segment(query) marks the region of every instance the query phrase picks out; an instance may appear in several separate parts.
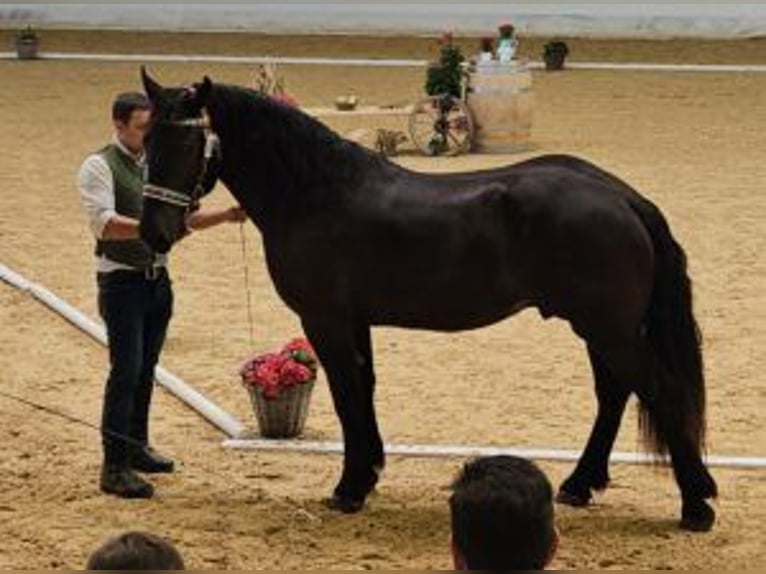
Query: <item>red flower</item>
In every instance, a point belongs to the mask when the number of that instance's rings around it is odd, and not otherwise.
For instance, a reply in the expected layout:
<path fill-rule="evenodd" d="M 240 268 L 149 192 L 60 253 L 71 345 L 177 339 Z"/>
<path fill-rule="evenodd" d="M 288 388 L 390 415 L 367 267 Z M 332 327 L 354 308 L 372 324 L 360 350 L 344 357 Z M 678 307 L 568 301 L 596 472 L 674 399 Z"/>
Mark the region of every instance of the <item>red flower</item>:
<path fill-rule="evenodd" d="M 512 24 L 508 23 L 503 23 L 505 24 L 500 25 L 498 29 L 501 38 L 511 38 L 514 34 L 515 28 Z"/>
<path fill-rule="evenodd" d="M 267 398 L 277 398 L 282 389 L 310 382 L 316 378 L 318 363 L 312 347 L 306 340 L 297 339 L 290 342 L 278 353 L 269 353 L 255 356 L 244 363 L 240 370 L 240 374 L 244 385 L 250 387 L 256 387 L 262 389 L 264 394 Z"/>

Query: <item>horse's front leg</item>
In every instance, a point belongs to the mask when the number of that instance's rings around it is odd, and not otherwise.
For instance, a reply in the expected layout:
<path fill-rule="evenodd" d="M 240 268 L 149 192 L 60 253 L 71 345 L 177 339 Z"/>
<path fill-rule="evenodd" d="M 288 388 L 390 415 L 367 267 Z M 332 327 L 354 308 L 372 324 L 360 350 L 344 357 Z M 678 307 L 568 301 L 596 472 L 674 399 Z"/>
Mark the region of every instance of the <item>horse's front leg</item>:
<path fill-rule="evenodd" d="M 368 431 L 371 448 L 370 455 L 375 472 L 380 475 L 385 466 L 385 452 L 377 421 L 374 399 L 375 395 L 376 378 L 374 367 L 374 359 L 370 326 L 365 324 L 357 326 L 355 334 L 358 356 L 358 365 L 360 369 L 365 405 L 367 412 L 366 419 L 368 426 Z"/>
<path fill-rule="evenodd" d="M 349 513 L 361 510 L 367 496 L 374 488 L 378 478 L 373 454 L 376 449 L 371 440 L 369 429 L 374 422 L 369 420 L 371 414 L 359 361 L 360 352 L 352 323 L 333 317 L 302 317 L 304 331 L 315 349 L 327 376 L 336 411 L 340 419 L 344 441 L 344 457 L 343 474 L 328 503 L 331 508 Z"/>

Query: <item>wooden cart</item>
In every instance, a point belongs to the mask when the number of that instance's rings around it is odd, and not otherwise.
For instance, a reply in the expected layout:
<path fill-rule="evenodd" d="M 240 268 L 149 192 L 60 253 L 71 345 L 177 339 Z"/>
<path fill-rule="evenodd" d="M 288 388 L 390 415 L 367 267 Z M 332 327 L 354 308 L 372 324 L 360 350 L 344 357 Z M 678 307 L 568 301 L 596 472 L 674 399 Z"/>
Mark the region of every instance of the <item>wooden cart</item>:
<path fill-rule="evenodd" d="M 447 95 L 443 96 L 428 96 L 411 105 L 402 107 L 379 107 L 363 106 L 347 112 L 333 108 L 311 108 L 303 110 L 318 118 L 347 117 L 400 117 L 407 120 L 407 129 L 410 138 L 419 151 L 425 154 L 435 156 L 443 155 L 452 156 L 467 152 L 471 149 L 474 136 L 474 126 L 472 116 L 464 100 Z"/>

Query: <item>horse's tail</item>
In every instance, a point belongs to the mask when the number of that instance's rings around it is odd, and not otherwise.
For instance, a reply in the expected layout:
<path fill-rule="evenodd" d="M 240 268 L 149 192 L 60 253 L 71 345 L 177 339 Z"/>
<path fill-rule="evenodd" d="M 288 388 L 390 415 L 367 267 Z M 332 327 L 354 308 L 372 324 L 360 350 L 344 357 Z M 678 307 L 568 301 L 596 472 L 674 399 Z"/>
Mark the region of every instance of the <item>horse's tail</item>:
<path fill-rule="evenodd" d="M 668 432 L 680 432 L 701 452 L 705 450 L 706 432 L 706 397 L 701 333 L 693 313 L 692 284 L 687 272 L 687 259 L 684 251 L 674 238 L 665 219 L 657 207 L 647 201 L 636 200 L 630 202 L 651 236 L 654 249 L 655 269 L 654 287 L 646 319 L 646 334 L 666 374 L 659 379 L 656 410 L 645 404 L 641 404 L 639 421 L 646 443 L 662 456 L 668 452 Z"/>

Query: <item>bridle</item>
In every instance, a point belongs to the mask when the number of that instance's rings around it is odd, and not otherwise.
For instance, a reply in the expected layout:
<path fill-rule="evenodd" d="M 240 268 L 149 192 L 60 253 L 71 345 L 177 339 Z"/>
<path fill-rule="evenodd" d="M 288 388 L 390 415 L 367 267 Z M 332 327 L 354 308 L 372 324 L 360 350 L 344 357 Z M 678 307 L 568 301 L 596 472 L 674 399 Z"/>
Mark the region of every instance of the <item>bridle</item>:
<path fill-rule="evenodd" d="M 167 125 L 205 131 L 205 142 L 202 167 L 198 176 L 194 187 L 190 193 L 186 193 L 148 182 L 143 187 L 143 196 L 168 204 L 182 208 L 188 213 L 206 193 L 204 182 L 208 174 L 211 161 L 217 154 L 220 158 L 220 140 L 215 132 L 211 128 L 209 118 L 203 113 L 202 117 L 171 121 L 159 121 L 158 125 Z"/>

